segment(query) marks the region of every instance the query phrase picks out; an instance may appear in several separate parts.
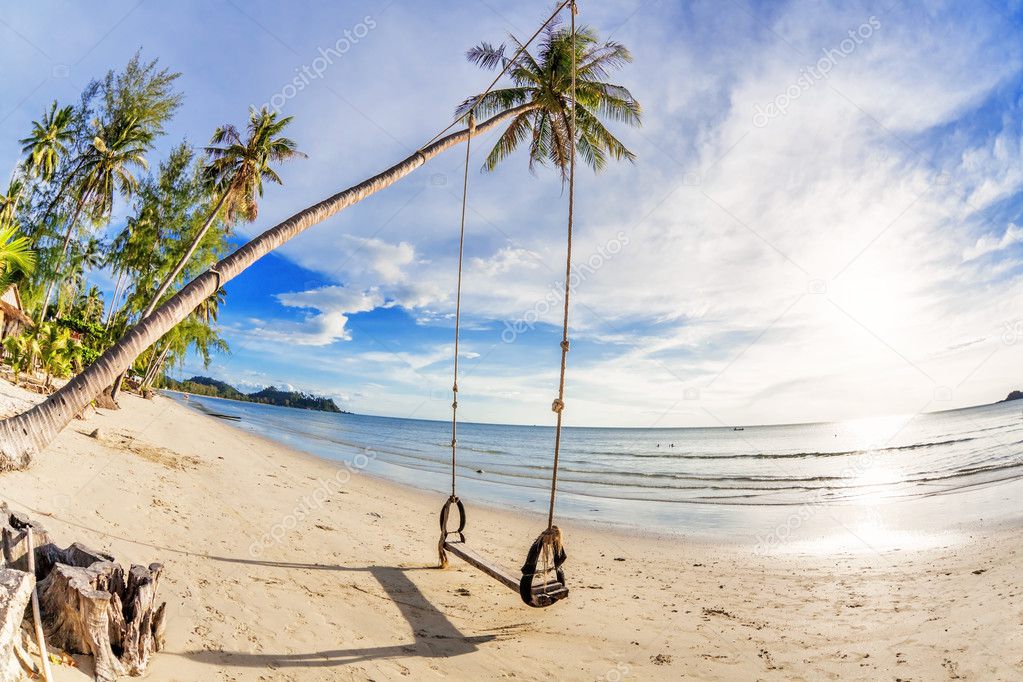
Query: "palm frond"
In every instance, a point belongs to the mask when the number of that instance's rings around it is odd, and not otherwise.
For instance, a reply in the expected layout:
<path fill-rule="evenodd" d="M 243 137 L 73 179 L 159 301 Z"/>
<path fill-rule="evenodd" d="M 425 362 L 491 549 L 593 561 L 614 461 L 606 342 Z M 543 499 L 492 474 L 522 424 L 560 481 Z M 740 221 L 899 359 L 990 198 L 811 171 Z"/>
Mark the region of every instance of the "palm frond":
<path fill-rule="evenodd" d="M 508 157 L 529 135 L 531 130 L 529 113 L 525 112 L 516 116 L 502 134 L 484 162 L 484 169 L 491 172 L 501 160 Z"/>
<path fill-rule="evenodd" d="M 508 63 L 505 54 L 506 45 L 502 44 L 496 47 L 487 42 L 482 42 L 477 45 L 469 49 L 465 54 L 466 58 L 469 62 L 486 70 L 492 70 L 498 68 L 502 68 Z"/>

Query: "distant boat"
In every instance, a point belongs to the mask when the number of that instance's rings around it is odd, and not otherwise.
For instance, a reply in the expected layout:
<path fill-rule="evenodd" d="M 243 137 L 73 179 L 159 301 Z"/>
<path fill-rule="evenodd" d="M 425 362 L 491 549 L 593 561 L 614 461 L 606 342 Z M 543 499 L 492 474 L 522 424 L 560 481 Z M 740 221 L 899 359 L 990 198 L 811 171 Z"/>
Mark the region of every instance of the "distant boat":
<path fill-rule="evenodd" d="M 733 427 L 733 431 L 744 431 L 744 427 Z"/>

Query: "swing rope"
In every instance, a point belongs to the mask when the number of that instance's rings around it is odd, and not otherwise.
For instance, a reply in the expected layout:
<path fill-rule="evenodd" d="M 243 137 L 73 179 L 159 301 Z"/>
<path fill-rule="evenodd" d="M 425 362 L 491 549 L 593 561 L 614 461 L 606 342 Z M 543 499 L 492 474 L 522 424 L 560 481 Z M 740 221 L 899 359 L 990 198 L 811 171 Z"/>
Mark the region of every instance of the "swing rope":
<path fill-rule="evenodd" d="M 475 110 L 486 95 L 490 93 L 498 82 L 517 61 L 539 35 L 558 15 L 570 3 L 573 9 L 573 52 L 574 50 L 574 22 L 575 0 L 563 0 L 526 42 L 522 44 L 484 91 L 478 96 L 467 114 L 469 134 L 466 140 L 466 148 L 462 198 L 456 292 L 456 307 L 454 341 L 452 420 L 451 457 L 451 500 L 456 501 L 456 473 L 458 382 L 458 365 L 460 334 L 460 309 L 467 203 L 470 149 L 470 143 L 475 131 Z M 455 119 L 422 147 L 429 146 L 457 124 L 460 119 Z M 573 117 L 574 119 L 575 77 L 574 70 L 575 58 L 573 53 Z M 564 380 L 564 360 L 563 358 L 562 385 Z M 574 139 L 572 150 L 574 156 Z"/>
<path fill-rule="evenodd" d="M 569 176 L 566 261 L 564 288 L 564 299 L 559 386 L 557 399 L 552 403 L 552 410 L 557 414 L 548 519 L 548 531 L 554 531 L 554 520 L 562 430 L 567 362 L 567 356 L 570 347 L 569 336 L 569 320 L 572 261 L 572 242 L 574 222 L 576 100 L 576 16 L 578 9 L 575 0 L 571 0 L 571 7 L 570 11 L 572 44 L 571 75 L 571 100 L 569 126 Z"/>
<path fill-rule="evenodd" d="M 461 209 L 460 232 L 456 292 L 456 306 L 454 340 L 453 382 L 452 388 L 453 398 L 452 404 L 451 453 L 451 497 L 456 499 L 456 453 L 457 431 L 458 383 L 458 370 L 460 331 L 460 311 L 465 233 L 471 139 L 475 132 L 475 115 L 471 109 L 468 115 L 468 121 L 469 135 L 466 140 L 465 147 L 465 164 L 463 182 L 463 191 Z"/>

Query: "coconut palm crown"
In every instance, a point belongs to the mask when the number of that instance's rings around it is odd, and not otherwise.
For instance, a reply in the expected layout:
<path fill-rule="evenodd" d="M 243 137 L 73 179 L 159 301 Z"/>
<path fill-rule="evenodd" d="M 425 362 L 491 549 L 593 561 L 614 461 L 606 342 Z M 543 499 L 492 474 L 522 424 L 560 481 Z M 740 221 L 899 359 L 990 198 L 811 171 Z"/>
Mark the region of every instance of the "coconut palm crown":
<path fill-rule="evenodd" d="M 226 219 L 229 224 L 240 218 L 249 222 L 257 219 L 258 209 L 257 197 L 263 196 L 263 180 L 283 185 L 281 179 L 270 164 L 307 156 L 298 150 L 295 141 L 280 134 L 292 122 L 292 117 L 277 118 L 277 113 L 264 109 L 251 109 L 246 138 L 243 138 L 235 126 L 227 124 L 216 129 L 206 150 L 210 158 L 206 173 L 207 178 L 217 194 L 226 198 L 224 205 Z"/>
<path fill-rule="evenodd" d="M 59 109 L 55 100 L 40 121 L 33 121 L 31 135 L 20 140 L 23 153 L 27 154 L 25 168 L 28 173 L 48 181 L 53 177 L 61 157 L 66 153 L 68 144 L 74 139 L 73 122 L 73 108 L 68 106 Z"/>
<path fill-rule="evenodd" d="M 535 56 L 525 49 L 516 57 L 506 56 L 507 46 L 481 42 L 466 53 L 467 60 L 489 71 L 506 67 L 513 86 L 493 90 L 482 97 L 478 95 L 466 99 L 456 110 L 456 115 L 465 116 L 471 111 L 478 117 L 488 117 L 524 104 L 535 105 L 513 118 L 487 157 L 483 167 L 490 172 L 528 139 L 530 171 L 535 171 L 536 166 L 552 163 L 566 179 L 570 152 L 570 121 L 572 106 L 572 57 L 573 37 L 570 30 L 553 25 L 546 29 Z M 595 172 L 605 168 L 609 159 L 634 161 L 636 156 L 603 125 L 601 118 L 634 126 L 641 125 L 641 106 L 626 87 L 608 82 L 609 74 L 633 60 L 626 46 L 613 41 L 600 42 L 595 31 L 587 26 L 576 29 L 574 44 L 576 52 L 576 151 Z M 510 35 L 512 55 L 522 48 L 521 41 Z"/>

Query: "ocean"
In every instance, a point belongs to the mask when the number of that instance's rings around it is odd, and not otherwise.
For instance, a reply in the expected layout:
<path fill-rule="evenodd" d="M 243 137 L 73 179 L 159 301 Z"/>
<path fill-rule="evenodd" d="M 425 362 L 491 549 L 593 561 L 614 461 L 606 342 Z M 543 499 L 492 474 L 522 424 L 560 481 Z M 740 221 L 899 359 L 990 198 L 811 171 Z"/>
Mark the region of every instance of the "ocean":
<path fill-rule="evenodd" d="M 562 517 L 681 535 L 686 538 L 748 543 L 765 552 L 804 551 L 846 552 L 937 546 L 993 526 L 1023 521 L 1023 402 L 1011 402 L 944 412 L 828 423 L 722 428 L 568 428 L 563 436 L 557 512 Z M 168 396 L 194 409 L 229 418 L 234 426 L 365 473 L 438 493 L 438 511 L 450 489 L 450 422 L 314 412 L 167 392 Z M 554 428 L 466 423 L 459 425 L 458 493 L 465 503 L 545 512 L 548 499 Z"/>

